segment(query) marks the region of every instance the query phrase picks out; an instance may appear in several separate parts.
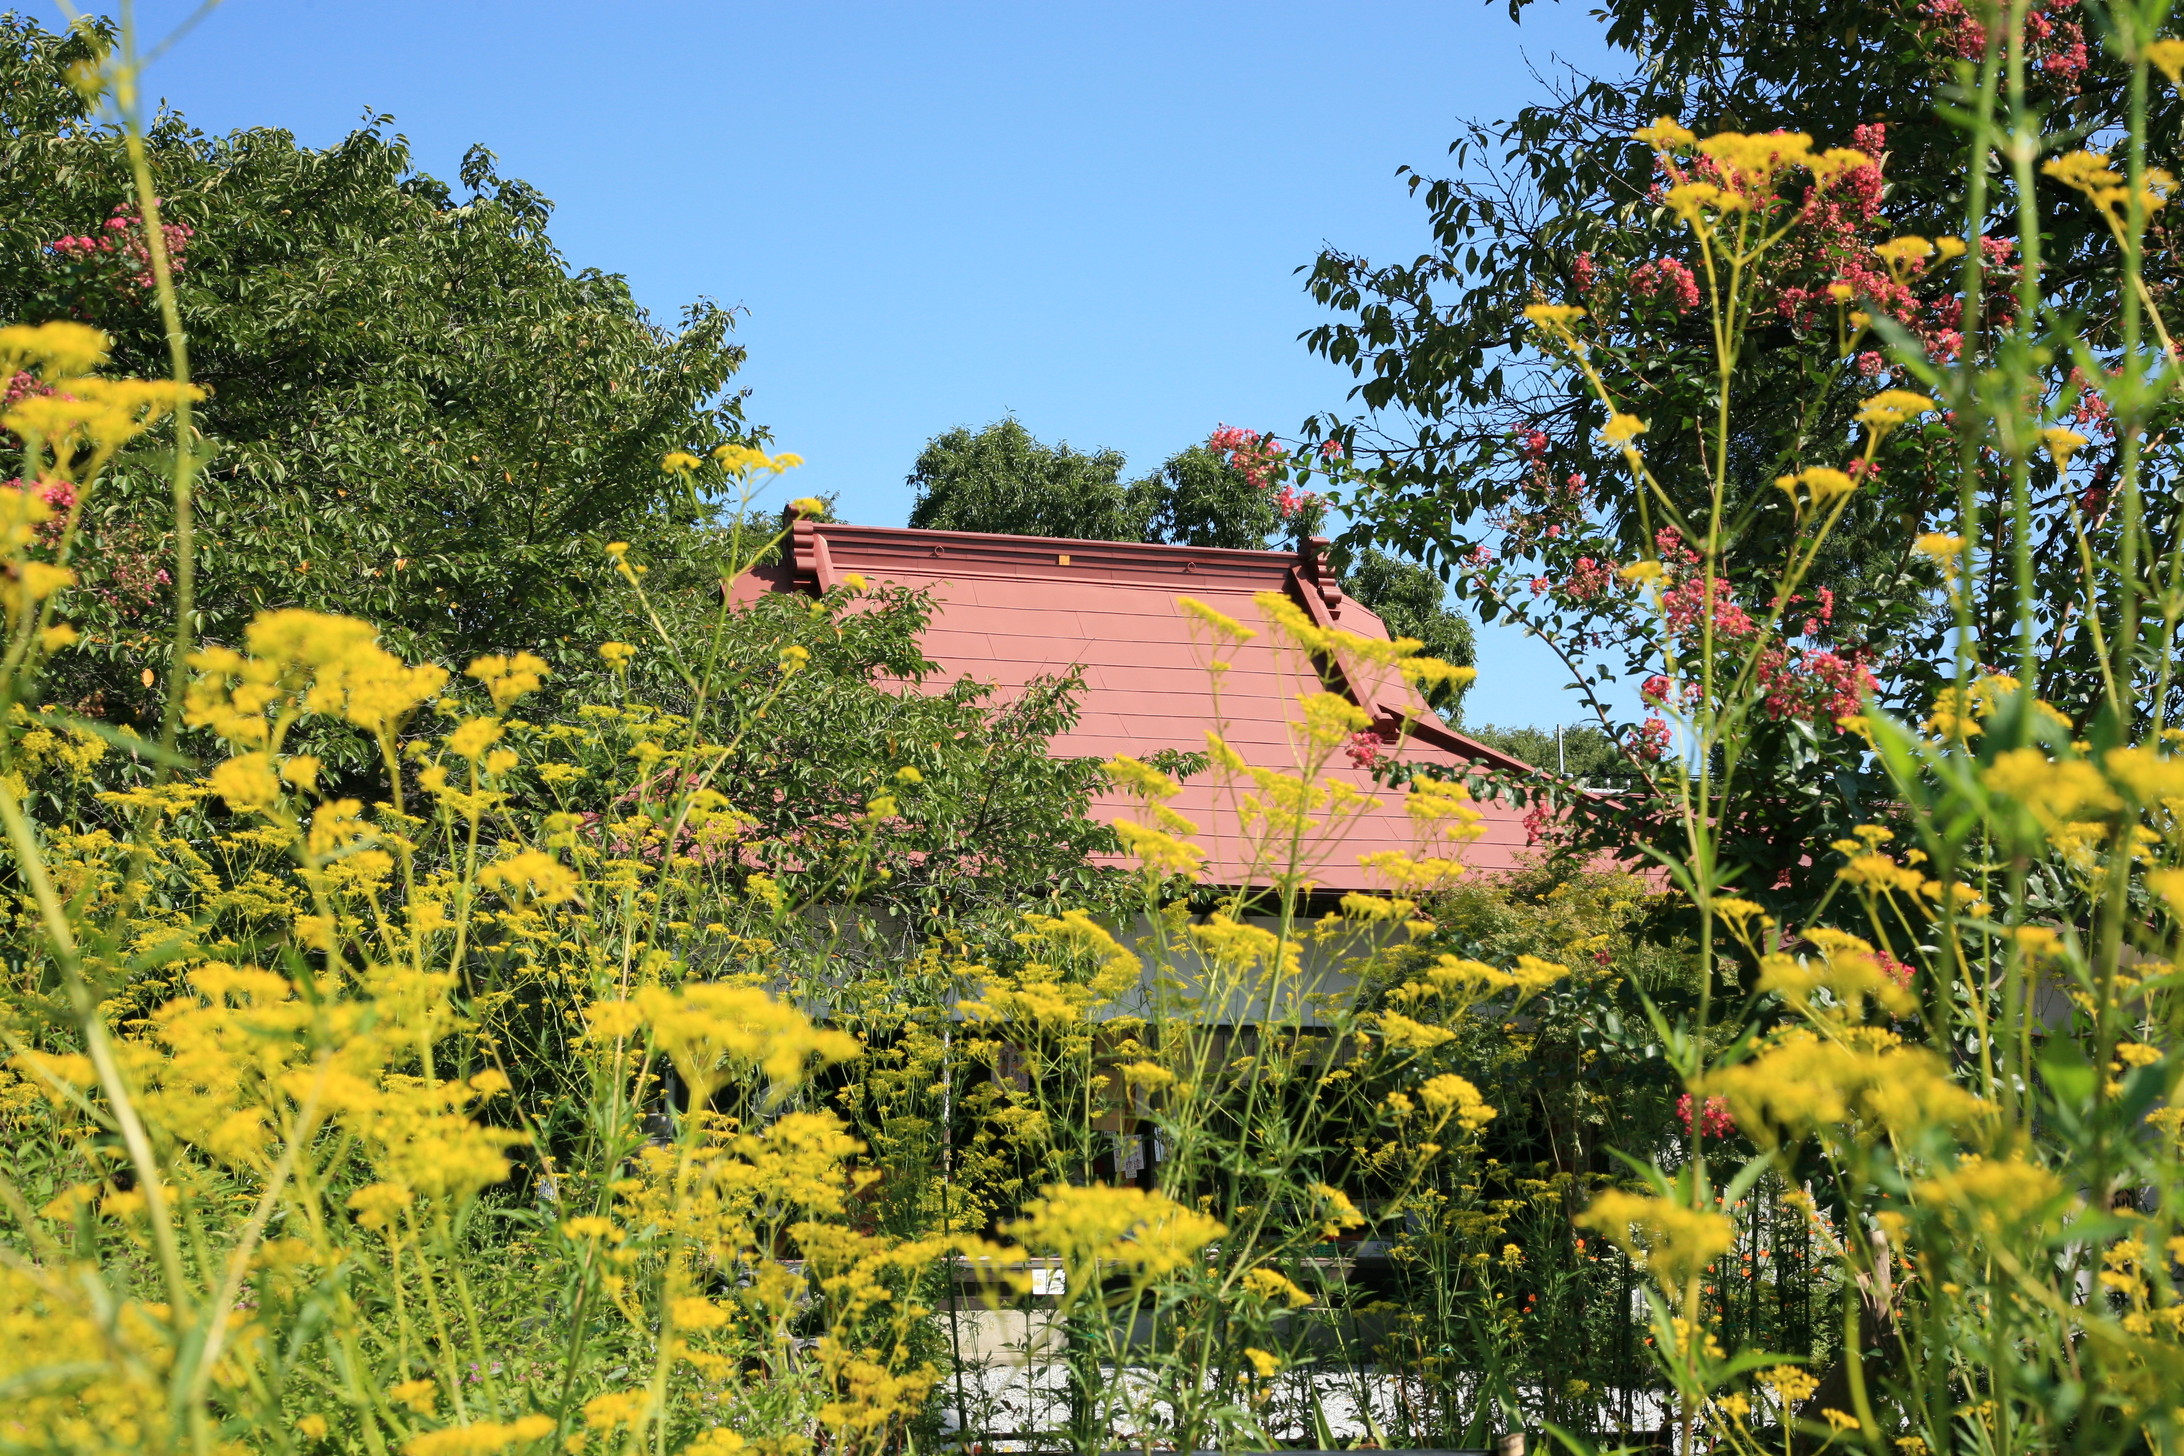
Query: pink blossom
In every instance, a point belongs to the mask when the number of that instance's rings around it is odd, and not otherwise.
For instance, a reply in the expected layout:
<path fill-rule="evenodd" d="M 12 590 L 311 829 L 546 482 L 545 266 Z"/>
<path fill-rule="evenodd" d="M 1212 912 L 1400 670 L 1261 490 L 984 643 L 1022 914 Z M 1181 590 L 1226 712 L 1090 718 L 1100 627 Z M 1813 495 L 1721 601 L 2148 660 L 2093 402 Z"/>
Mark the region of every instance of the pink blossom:
<path fill-rule="evenodd" d="M 1725 1140 L 1736 1131 L 1736 1125 L 1729 1111 L 1726 1099 L 1719 1095 L 1709 1095 L 1700 1114 L 1698 1133 L 1704 1139 Z M 1689 1135 L 1693 1130 L 1694 1098 L 1687 1092 L 1680 1097 L 1677 1110 L 1679 1120 Z"/>
<path fill-rule="evenodd" d="M 1564 584 L 1564 593 L 1574 601 L 1582 602 L 1591 601 L 1604 593 L 1612 582 L 1615 569 L 1613 562 L 1603 564 L 1590 556 L 1577 558 Z"/>
<path fill-rule="evenodd" d="M 1209 448 L 1242 473 L 1252 486 L 1263 489 L 1271 483 L 1284 466 L 1287 449 L 1269 434 L 1223 424 L 1216 428 L 1209 437 Z"/>
<path fill-rule="evenodd" d="M 1700 294 L 1695 276 L 1690 268 L 1676 259 L 1665 258 L 1640 265 L 1631 272 L 1630 281 L 1632 291 L 1640 297 L 1666 302 L 1679 314 L 1687 313 L 1700 303 Z"/>

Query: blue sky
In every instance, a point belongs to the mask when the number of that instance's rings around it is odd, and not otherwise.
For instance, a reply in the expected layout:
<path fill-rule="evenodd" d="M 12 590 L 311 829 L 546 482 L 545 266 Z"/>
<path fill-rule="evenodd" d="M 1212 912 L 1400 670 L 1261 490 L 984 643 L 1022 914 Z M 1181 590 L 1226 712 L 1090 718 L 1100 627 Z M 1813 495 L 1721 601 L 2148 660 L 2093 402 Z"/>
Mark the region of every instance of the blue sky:
<path fill-rule="evenodd" d="M 1400 164 L 1439 170 L 1461 118 L 1503 116 L 1541 93 L 1535 72 L 1605 63 L 1595 21 L 1568 0 L 1540 0 L 1514 25 L 1502 3 L 1004 4 L 686 3 L 579 5 L 537 0 L 230 0 L 160 61 L 145 84 L 207 130 L 278 125 L 312 146 L 335 142 L 369 109 L 393 114 L 422 168 L 452 180 L 464 149 L 479 142 L 557 203 L 553 234 L 572 264 L 621 273 L 663 322 L 699 295 L 742 307 L 751 415 L 806 458 L 797 493 L 838 492 L 847 519 L 899 525 L 911 504 L 903 477 L 927 437 L 1014 413 L 1039 438 L 1121 450 L 1143 470 L 1224 422 L 1292 432 L 1307 414 L 1342 404 L 1348 376 L 1308 354 L 1295 336 L 1321 319 L 1294 273 L 1326 243 L 1375 257 L 1412 257 L 1428 244 L 1423 212 L 1394 174 Z M 1473 721 L 1546 722 L 1577 716 L 1549 656 L 1503 629 L 1483 627 Z M 170 0 L 139 0 L 141 28 L 153 36 L 193 7 Z"/>

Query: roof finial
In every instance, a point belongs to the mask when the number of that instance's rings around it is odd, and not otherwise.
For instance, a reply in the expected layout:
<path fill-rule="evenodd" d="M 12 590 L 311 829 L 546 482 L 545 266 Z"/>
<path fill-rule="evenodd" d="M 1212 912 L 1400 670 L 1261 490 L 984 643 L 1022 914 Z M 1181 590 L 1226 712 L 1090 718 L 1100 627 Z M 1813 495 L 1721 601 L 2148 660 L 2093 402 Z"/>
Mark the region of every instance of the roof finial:
<path fill-rule="evenodd" d="M 1299 574 L 1317 590 L 1331 618 L 1339 619 L 1343 597 L 1339 582 L 1326 565 L 1326 559 L 1331 543 L 1326 537 L 1300 535 L 1297 544 Z"/>

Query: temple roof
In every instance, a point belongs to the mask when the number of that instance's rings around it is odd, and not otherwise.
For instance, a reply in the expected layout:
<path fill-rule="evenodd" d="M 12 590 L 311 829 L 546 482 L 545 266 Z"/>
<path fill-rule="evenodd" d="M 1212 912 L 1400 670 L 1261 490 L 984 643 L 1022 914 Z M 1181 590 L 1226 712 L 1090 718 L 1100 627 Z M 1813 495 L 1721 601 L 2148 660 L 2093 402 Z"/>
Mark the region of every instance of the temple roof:
<path fill-rule="evenodd" d="M 1384 624 L 1341 589 L 1323 562 L 1324 542 L 1306 541 L 1294 554 L 845 525 L 798 519 L 781 566 L 755 572 L 738 585 L 745 601 L 767 590 L 826 591 L 851 575 L 930 592 L 935 608 L 921 645 L 941 671 L 927 682 L 937 686 L 968 676 L 1008 693 L 1041 676 L 1081 671 L 1080 719 L 1053 742 L 1060 756 L 1143 757 L 1163 749 L 1203 753 L 1212 727 L 1252 766 L 1296 772 L 1298 695 L 1326 688 L 1352 700 L 1369 714 L 1382 755 L 1454 768 L 1527 766 L 1449 729 L 1411 686 L 1394 673 L 1337 665 L 1321 677 L 1252 600 L 1258 592 L 1284 593 L 1319 625 L 1386 641 Z M 1387 888 L 1358 858 L 1372 852 L 1420 847 L 1400 790 L 1382 786 L 1344 750 L 1325 771 L 1378 801 L 1310 849 L 1311 879 L 1321 892 Z M 1236 807 L 1238 789 L 1216 767 L 1191 778 L 1168 806 L 1197 823 L 1207 882 L 1230 885 L 1247 876 L 1250 853 Z M 1484 801 L 1483 836 L 1455 853 L 1477 869 L 1509 868 L 1528 842 L 1518 809 Z M 1177 605 L 1179 597 L 1191 597 L 1256 631 L 1253 640 L 1216 649 L 1206 628 Z M 1094 802 L 1100 818 L 1136 817 L 1132 801 L 1111 794 Z M 1208 667 L 1217 656 L 1231 665 L 1217 674 Z"/>

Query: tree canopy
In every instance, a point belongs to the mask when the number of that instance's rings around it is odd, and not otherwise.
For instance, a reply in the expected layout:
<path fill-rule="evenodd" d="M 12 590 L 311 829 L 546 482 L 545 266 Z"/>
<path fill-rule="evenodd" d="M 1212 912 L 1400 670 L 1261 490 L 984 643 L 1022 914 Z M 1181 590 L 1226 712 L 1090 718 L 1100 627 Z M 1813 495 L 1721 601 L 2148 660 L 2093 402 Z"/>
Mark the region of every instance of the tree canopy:
<path fill-rule="evenodd" d="M 273 128 L 209 137 L 166 110 L 147 136 L 197 382 L 209 392 L 196 417 L 210 461 L 199 489 L 198 632 L 228 642 L 258 610 L 294 604 L 370 618 L 402 655 L 460 662 L 480 652 L 598 640 L 613 591 L 597 569 L 606 541 L 630 540 L 665 571 L 704 581 L 719 547 L 714 503 L 660 468 L 663 455 L 751 436 L 731 382 L 743 359 L 728 310 L 701 300 L 666 328 L 639 307 L 621 276 L 570 267 L 549 238 L 550 202 L 473 147 L 454 186 L 417 170 L 390 117 L 374 115 L 336 145 L 314 149 Z M 0 313 L 13 320 L 76 319 L 110 333 L 119 371 L 164 373 L 166 344 L 149 285 L 123 141 L 69 84 L 69 67 L 112 40 L 98 25 L 57 36 L 18 16 L 0 17 Z M 163 446 L 123 460 L 87 516 L 83 587 L 68 603 L 86 638 L 68 658 L 74 698 L 107 716 L 142 717 L 164 654 L 174 550 Z"/>

